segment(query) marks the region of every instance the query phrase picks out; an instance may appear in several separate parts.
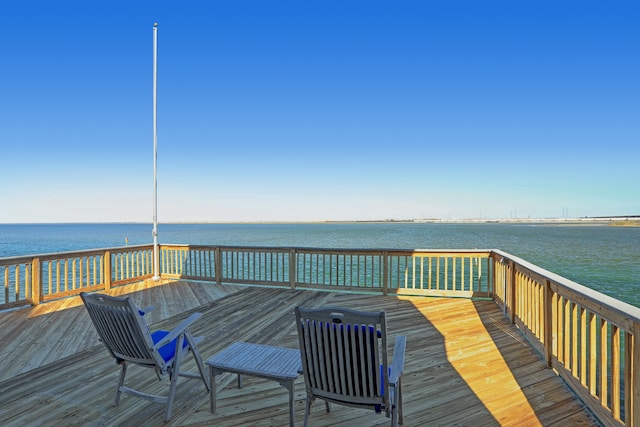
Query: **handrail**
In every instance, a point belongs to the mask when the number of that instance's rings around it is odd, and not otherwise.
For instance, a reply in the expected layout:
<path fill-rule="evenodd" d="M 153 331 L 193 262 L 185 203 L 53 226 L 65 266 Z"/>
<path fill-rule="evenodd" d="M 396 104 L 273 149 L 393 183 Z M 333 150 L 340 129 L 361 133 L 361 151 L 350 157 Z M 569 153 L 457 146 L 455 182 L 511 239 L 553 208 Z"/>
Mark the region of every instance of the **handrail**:
<path fill-rule="evenodd" d="M 640 309 L 595 291 L 500 250 L 412 249 L 347 249 L 333 248 L 178 245 L 162 244 L 158 253 L 161 277 L 167 279 L 176 278 L 223 283 L 236 283 L 310 289 L 344 290 L 390 294 L 492 298 L 542 356 L 550 368 L 556 371 L 604 424 L 610 426 L 640 426 L 640 345 L 636 339 L 640 334 Z M 153 245 L 124 247 L 0 258 L 0 310 L 28 304 L 36 305 L 48 300 L 76 295 L 83 291 L 102 290 L 153 277 Z"/>

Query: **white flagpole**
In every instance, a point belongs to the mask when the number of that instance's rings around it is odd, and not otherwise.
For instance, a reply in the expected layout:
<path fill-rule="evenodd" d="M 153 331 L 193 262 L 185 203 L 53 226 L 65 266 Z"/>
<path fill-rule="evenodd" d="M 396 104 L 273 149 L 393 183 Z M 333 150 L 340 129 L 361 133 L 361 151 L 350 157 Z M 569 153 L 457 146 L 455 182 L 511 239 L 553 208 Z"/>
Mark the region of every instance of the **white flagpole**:
<path fill-rule="evenodd" d="M 154 22 L 153 29 L 153 112 L 153 120 L 154 166 L 154 181 L 153 204 L 153 264 L 153 280 L 156 281 L 160 280 L 159 269 L 159 256 L 157 232 L 157 60 L 158 24 Z"/>

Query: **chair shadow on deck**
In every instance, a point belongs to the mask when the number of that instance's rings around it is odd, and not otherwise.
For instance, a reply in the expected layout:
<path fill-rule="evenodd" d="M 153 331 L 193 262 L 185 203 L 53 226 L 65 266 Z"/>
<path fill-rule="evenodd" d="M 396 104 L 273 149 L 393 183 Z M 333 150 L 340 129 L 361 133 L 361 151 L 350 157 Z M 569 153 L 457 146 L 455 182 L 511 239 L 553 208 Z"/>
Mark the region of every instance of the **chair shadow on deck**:
<path fill-rule="evenodd" d="M 166 328 L 198 311 L 203 317 L 193 325 L 193 334 L 206 337 L 198 347 L 205 359 L 237 341 L 297 348 L 298 342 L 294 311 L 297 306 L 310 307 L 337 306 L 359 310 L 386 311 L 389 335 L 403 335 L 408 337 L 402 387 L 404 426 L 473 425 L 537 425 L 554 424 L 554 411 L 543 417 L 546 405 L 528 384 L 535 385 L 535 378 L 548 375 L 541 361 L 493 303 L 453 299 L 419 298 L 252 287 L 240 287 L 238 291 L 153 323 L 153 328 Z M 0 423 L 64 425 L 165 425 L 161 406 L 139 399 L 123 397 L 117 408 L 111 406 L 118 368 L 94 335 L 94 344 L 58 361 L 3 380 L 0 384 L 3 399 Z M 236 389 L 233 374 L 218 376 L 218 403 L 215 415 L 209 411 L 209 396 L 203 387 L 194 387 L 187 382 L 179 383 L 170 425 L 258 425 L 283 426 L 289 424 L 288 395 L 276 382 L 247 377 L 243 389 Z M 388 425 L 388 419 L 371 411 L 337 406 L 326 414 L 324 404 L 311 407 L 311 426 Z M 166 386 L 149 377 L 145 369 L 129 372 L 131 381 L 153 393 L 164 394 Z M 136 299 L 137 304 L 161 306 L 151 294 L 159 291 L 179 296 L 184 282 L 176 282 L 145 291 L 144 299 Z M 304 416 L 305 396 L 302 376 L 295 386 L 295 423 L 301 423 Z M 53 324 L 61 316 L 52 313 L 41 315 L 55 328 L 67 328 L 66 324 Z M 514 395 L 503 395 L 505 377 L 510 375 Z M 191 359 L 183 365 L 188 370 L 196 369 Z M 90 322 L 87 317 L 77 316 L 76 321 Z M 216 287 L 211 284 L 198 284 L 204 287 Z M 72 310 L 85 310 L 81 305 Z M 527 363 L 520 361 L 526 355 Z"/>

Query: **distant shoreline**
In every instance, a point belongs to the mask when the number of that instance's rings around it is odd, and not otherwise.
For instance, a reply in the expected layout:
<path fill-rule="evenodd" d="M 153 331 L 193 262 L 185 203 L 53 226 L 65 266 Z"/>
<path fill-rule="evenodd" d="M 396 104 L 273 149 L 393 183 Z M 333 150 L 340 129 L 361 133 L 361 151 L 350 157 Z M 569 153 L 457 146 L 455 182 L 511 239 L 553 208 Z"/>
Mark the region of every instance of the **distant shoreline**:
<path fill-rule="evenodd" d="M 576 225 L 601 226 L 625 226 L 640 227 L 640 217 L 634 216 L 635 217 L 613 218 L 588 218 L 558 219 L 554 218 L 542 219 L 519 218 L 507 219 L 456 219 L 452 220 L 440 219 L 399 220 L 373 220 L 351 221 L 325 221 L 322 223 L 422 223 L 445 224 L 532 224 L 568 226 Z"/>
<path fill-rule="evenodd" d="M 160 221 L 159 224 L 192 224 L 196 225 L 217 224 L 223 225 L 268 224 L 369 224 L 471 224 L 518 224 L 541 225 L 574 226 L 607 226 L 630 227 L 640 227 L 640 215 L 632 216 L 565 218 L 513 218 L 491 219 L 443 219 L 437 218 L 415 219 L 356 220 L 329 220 L 307 221 L 183 221 Z M 58 222 L 10 223 L 0 223 L 0 225 L 48 225 L 91 224 L 150 224 L 152 222 L 128 221 L 120 222 Z"/>

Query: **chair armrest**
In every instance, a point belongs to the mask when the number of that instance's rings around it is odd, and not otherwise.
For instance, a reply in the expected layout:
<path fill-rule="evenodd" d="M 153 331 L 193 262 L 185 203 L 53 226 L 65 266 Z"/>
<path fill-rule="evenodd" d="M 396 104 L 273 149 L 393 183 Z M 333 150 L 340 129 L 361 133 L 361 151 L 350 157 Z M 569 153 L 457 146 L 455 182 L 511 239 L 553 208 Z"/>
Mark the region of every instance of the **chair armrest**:
<path fill-rule="evenodd" d="M 188 327 L 201 317 L 202 317 L 202 313 L 196 312 L 198 313 L 194 313 L 184 320 L 178 325 L 167 335 L 161 340 L 157 342 L 154 346 L 154 348 L 159 348 L 174 340 L 178 336 L 186 331 Z"/>
<path fill-rule="evenodd" d="M 398 380 L 403 372 L 404 368 L 404 364 L 406 345 L 406 336 L 396 336 L 394 349 L 393 356 L 393 360 L 390 369 L 390 373 L 389 380 L 390 384 L 396 384 Z"/>
<path fill-rule="evenodd" d="M 153 306 L 149 306 L 142 308 L 138 308 L 139 314 L 143 316 L 149 312 L 155 309 L 155 307 Z"/>

